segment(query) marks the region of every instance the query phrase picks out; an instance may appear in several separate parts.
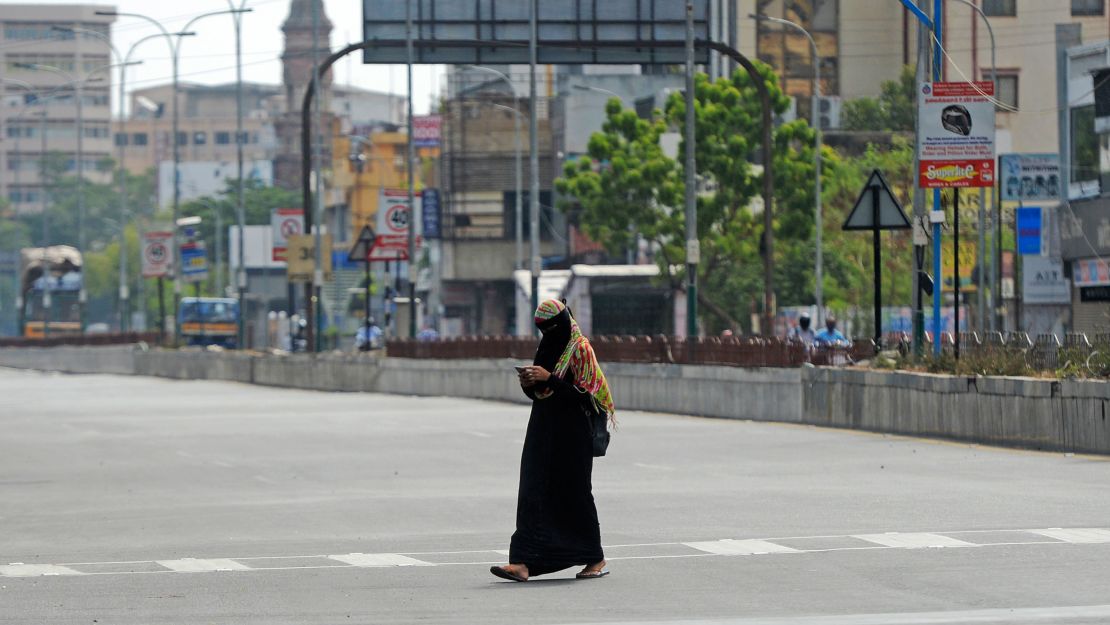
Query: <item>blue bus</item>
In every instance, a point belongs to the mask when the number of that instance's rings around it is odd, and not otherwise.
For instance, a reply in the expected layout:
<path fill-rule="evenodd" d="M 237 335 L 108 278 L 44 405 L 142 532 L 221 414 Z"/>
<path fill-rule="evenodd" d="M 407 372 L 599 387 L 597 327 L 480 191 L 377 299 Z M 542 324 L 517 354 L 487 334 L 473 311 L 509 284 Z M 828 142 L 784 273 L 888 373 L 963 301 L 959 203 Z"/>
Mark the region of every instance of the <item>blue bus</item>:
<path fill-rule="evenodd" d="M 233 298 L 186 297 L 181 299 L 178 315 L 182 341 L 187 345 L 199 346 L 216 345 L 232 349 L 237 348 L 237 340 L 240 309 L 238 300 Z"/>

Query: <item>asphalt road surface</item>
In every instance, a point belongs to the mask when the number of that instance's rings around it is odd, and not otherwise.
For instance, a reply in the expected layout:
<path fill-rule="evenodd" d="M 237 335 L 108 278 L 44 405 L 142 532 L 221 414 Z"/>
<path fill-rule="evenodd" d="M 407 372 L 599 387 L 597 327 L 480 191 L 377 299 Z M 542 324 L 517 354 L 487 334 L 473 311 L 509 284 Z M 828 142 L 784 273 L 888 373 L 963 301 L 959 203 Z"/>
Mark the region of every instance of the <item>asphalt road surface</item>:
<path fill-rule="evenodd" d="M 104 376 L 72 376 L 0 370 L 0 624 L 218 624 L 466 623 L 485 624 L 639 623 L 875 625 L 1110 623 L 1110 464 L 1103 458 L 1026 452 L 816 428 L 626 412 L 608 456 L 595 464 L 595 491 L 611 577 L 575 582 L 572 571 L 519 584 L 492 578 L 487 567 L 504 561 L 513 524 L 519 455 L 527 416 L 524 406 L 458 399 L 305 392 L 234 384 Z"/>

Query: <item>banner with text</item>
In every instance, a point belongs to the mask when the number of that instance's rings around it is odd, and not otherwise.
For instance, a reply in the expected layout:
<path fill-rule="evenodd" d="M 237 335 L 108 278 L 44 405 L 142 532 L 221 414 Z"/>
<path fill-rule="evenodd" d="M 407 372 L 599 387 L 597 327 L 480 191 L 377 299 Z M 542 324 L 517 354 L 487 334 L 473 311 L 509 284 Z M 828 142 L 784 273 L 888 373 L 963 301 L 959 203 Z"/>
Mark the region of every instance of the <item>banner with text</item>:
<path fill-rule="evenodd" d="M 993 83 L 987 80 L 973 83 L 953 82 L 922 83 L 919 90 L 920 113 L 918 143 L 920 165 L 919 184 L 924 188 L 992 187 L 996 180 L 994 147 L 995 139 L 995 111 Z"/>

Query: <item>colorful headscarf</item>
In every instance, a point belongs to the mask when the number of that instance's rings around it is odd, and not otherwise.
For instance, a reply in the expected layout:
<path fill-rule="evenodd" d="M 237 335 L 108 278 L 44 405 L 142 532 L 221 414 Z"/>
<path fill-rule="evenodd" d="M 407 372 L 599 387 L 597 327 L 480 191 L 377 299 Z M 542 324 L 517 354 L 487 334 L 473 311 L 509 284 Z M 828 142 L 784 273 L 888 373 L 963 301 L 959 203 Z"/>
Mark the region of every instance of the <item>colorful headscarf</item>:
<path fill-rule="evenodd" d="M 615 421 L 615 408 L 610 389 L 590 342 L 581 332 L 570 311 L 564 303 L 553 299 L 549 299 L 541 303 L 535 313 L 535 324 L 541 328 L 557 317 L 565 313 L 570 322 L 570 337 L 551 373 L 557 377 L 564 377 L 569 370 L 572 374 L 574 385 L 588 393 L 598 410 L 608 416 L 611 421 Z M 545 393 L 537 393 L 537 397 L 544 399 L 551 395 L 550 391 Z"/>

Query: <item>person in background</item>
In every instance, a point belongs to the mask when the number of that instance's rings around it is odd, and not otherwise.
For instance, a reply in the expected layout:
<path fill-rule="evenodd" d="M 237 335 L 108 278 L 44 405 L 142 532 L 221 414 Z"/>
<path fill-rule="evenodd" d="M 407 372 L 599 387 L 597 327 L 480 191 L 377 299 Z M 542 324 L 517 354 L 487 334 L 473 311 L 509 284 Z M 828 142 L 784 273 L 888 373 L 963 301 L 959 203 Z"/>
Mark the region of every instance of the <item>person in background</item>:
<path fill-rule="evenodd" d="M 382 346 L 382 331 L 380 327 L 376 325 L 374 318 L 370 318 L 369 328 L 365 325 L 361 325 L 356 333 L 355 342 L 356 349 L 360 351 L 366 351 L 378 349 Z"/>
<path fill-rule="evenodd" d="M 790 340 L 798 341 L 808 346 L 816 342 L 817 336 L 811 325 L 811 319 L 808 313 L 803 312 L 799 317 L 798 325 L 791 330 L 788 336 Z"/>
<path fill-rule="evenodd" d="M 836 317 L 830 314 L 826 319 L 826 328 L 817 333 L 815 337 L 815 343 L 823 345 L 833 346 L 844 345 L 848 342 L 845 336 L 836 327 L 837 322 Z"/>

